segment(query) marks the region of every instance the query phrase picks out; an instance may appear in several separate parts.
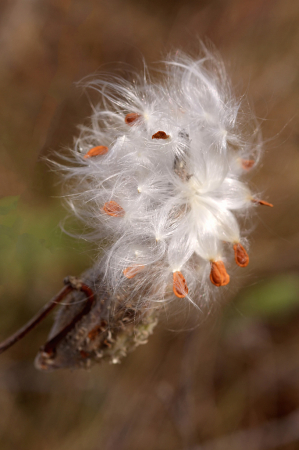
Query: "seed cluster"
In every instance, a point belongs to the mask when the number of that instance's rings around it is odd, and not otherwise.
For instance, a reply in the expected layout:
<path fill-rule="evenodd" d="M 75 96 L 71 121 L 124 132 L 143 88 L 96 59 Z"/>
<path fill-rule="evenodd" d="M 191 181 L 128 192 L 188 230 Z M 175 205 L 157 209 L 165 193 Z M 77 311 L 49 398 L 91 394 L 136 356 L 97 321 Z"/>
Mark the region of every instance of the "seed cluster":
<path fill-rule="evenodd" d="M 241 109 L 241 102 L 233 96 L 222 62 L 204 48 L 202 58 L 195 61 L 182 54 L 167 62 L 164 82 L 157 83 L 145 78 L 135 79 L 132 84 L 122 80 L 93 81 L 90 86 L 100 91 L 104 106 L 95 106 L 90 127 L 83 127 L 74 149 L 65 159 L 73 165 L 60 165 L 65 175 L 67 194 L 66 198 L 72 210 L 86 225 L 85 236 L 101 245 L 104 240 L 111 242 L 105 257 L 98 262 L 100 269 L 105 269 L 106 281 L 115 291 L 124 288 L 143 299 L 159 302 L 177 298 L 186 298 L 194 304 L 209 298 L 216 288 L 228 285 L 230 278 L 227 269 L 232 254 L 238 267 L 246 267 L 249 261 L 244 234 L 240 230 L 240 222 L 256 204 L 273 206 L 257 197 L 243 180 L 257 164 L 261 151 L 260 133 L 254 117 Z"/>

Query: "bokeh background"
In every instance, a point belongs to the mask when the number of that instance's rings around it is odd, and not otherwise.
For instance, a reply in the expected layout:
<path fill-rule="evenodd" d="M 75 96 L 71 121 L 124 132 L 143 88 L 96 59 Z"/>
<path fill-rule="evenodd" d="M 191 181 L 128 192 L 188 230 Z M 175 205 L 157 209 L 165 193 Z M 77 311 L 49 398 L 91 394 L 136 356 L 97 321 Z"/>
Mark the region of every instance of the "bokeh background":
<path fill-rule="evenodd" d="M 251 182 L 276 206 L 272 209 L 261 207 L 253 225 L 250 267 L 235 271 L 237 281 L 224 301 L 198 320 L 199 325 L 175 333 L 167 320 L 162 320 L 148 344 L 139 348 L 119 365 L 100 365 L 89 371 L 59 371 L 45 374 L 34 370 L 33 360 L 39 346 L 45 342 L 52 321 L 50 317 L 22 341 L 0 357 L 0 449 L 45 450 L 167 450 L 262 450 L 269 449 L 290 450 L 299 448 L 299 202 L 299 3 L 291 0 L 2 0 L 0 6 L 0 292 L 0 339 L 4 339 L 26 321 L 61 288 L 63 278 L 69 274 L 78 275 L 91 264 L 92 253 L 87 246 L 63 235 L 57 223 L 65 216 L 55 178 L 42 161 L 42 157 L 72 144 L 78 126 L 90 112 L 88 98 L 74 84 L 90 73 L 114 71 L 119 61 L 137 69 L 141 67 L 143 56 L 149 65 L 164 58 L 169 51 L 179 48 L 194 55 L 198 54 L 200 38 L 212 42 L 222 55 L 238 94 L 246 93 L 260 121 L 265 142 L 265 152 L 262 164 Z"/>

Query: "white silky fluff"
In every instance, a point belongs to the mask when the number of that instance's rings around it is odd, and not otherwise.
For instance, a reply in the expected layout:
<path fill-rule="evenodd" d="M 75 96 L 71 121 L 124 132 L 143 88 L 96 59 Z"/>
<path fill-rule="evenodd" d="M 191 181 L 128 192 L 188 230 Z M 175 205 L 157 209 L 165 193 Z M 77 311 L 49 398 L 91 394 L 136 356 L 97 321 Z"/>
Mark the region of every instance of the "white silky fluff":
<path fill-rule="evenodd" d="M 252 206 L 253 195 L 245 182 L 240 180 L 249 172 L 242 168 L 242 160 L 259 160 L 261 150 L 260 132 L 253 114 L 244 112 L 240 99 L 234 97 L 222 62 L 205 48 L 202 57 L 196 61 L 180 53 L 165 63 L 164 81 L 153 82 L 145 70 L 143 75 L 130 82 L 116 78 L 92 81 L 88 85 L 101 93 L 101 103 L 93 108 L 90 125 L 81 127 L 81 134 L 67 156 L 62 156 L 63 162 L 55 164 L 64 174 L 66 200 L 73 213 L 86 224 L 84 237 L 92 240 L 100 247 L 109 244 L 105 249 L 105 257 L 98 261 L 99 270 L 105 270 L 106 282 L 116 291 L 125 290 L 128 300 L 137 295 L 142 306 L 169 300 L 184 301 L 172 292 L 173 272 L 180 271 L 186 280 L 189 292 L 186 298 L 199 306 L 220 288 L 211 284 L 209 277 L 212 261 L 222 260 L 226 262 L 233 259 L 233 244 L 242 241 L 239 222 Z M 109 201 L 116 201 L 125 211 L 124 217 L 108 216 L 102 206 Z M 85 159 L 84 155 L 92 148 L 103 144 L 109 148 L 107 154 Z M 146 266 L 132 279 L 127 279 L 122 271 L 134 265 Z M 127 113 L 139 113 L 141 118 L 130 125 L 124 123 Z M 168 139 L 151 139 L 160 130 L 169 135 Z"/>

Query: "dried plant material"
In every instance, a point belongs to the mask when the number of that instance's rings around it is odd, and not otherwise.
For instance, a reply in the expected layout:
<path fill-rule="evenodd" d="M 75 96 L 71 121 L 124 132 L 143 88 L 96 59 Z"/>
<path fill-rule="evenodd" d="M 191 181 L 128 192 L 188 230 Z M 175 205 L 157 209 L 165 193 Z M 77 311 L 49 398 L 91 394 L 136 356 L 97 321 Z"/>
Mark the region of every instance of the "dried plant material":
<path fill-rule="evenodd" d="M 253 203 L 257 203 L 264 206 L 273 207 L 273 204 L 269 203 L 269 202 L 257 199 L 253 199 L 251 200 Z"/>
<path fill-rule="evenodd" d="M 132 303 L 127 304 L 125 294 L 116 296 L 105 285 L 103 274 L 98 274 L 96 270 L 91 269 L 82 275 L 83 284 L 100 287 L 94 291 L 94 297 L 92 303 L 82 291 L 72 290 L 64 299 L 63 305 L 57 315 L 48 340 L 45 345 L 41 347 L 35 360 L 35 365 L 39 370 L 48 371 L 63 368 L 90 368 L 93 364 L 105 361 L 112 363 L 119 363 L 127 354 L 135 349 L 138 345 L 145 344 L 157 323 L 158 310 L 139 310 L 138 305 L 138 294 Z M 90 305 L 90 311 L 86 313 L 86 304 Z M 64 333 L 67 328 L 69 333 Z"/>
<path fill-rule="evenodd" d="M 106 154 L 108 151 L 108 147 L 102 145 L 94 147 L 87 152 L 84 156 L 85 159 L 92 157 L 93 157 Z"/>
<path fill-rule="evenodd" d="M 143 270 L 145 266 L 143 265 L 133 265 L 123 270 L 123 273 L 126 278 L 131 279 L 135 277 L 139 272 Z"/>
<path fill-rule="evenodd" d="M 142 117 L 140 114 L 136 113 L 128 113 L 125 117 L 125 123 L 131 126 Z"/>
<path fill-rule="evenodd" d="M 218 287 L 227 285 L 230 281 L 230 277 L 227 272 L 224 264 L 223 261 L 220 260 L 216 261 L 212 261 L 211 266 L 210 279 L 213 284 Z"/>
<path fill-rule="evenodd" d="M 188 287 L 185 279 L 182 273 L 178 271 L 177 271 L 173 273 L 173 291 L 176 296 L 180 298 L 183 298 L 187 296 L 188 292 Z"/>
<path fill-rule="evenodd" d="M 116 202 L 112 200 L 110 201 L 105 203 L 103 207 L 103 211 L 108 215 L 116 217 L 123 217 L 125 214 L 125 212 L 123 208 Z"/>
<path fill-rule="evenodd" d="M 235 260 L 238 266 L 242 267 L 246 267 L 247 266 L 249 262 L 249 258 L 248 254 L 245 249 L 240 243 L 236 243 L 233 247 L 235 256 Z"/>
<path fill-rule="evenodd" d="M 100 324 L 95 326 L 94 328 L 89 331 L 88 335 L 88 339 L 92 340 L 91 341 L 95 340 L 98 335 L 107 330 L 107 323 L 106 321 L 102 320 Z"/>
<path fill-rule="evenodd" d="M 241 165 L 244 170 L 249 170 L 254 166 L 255 162 L 256 161 L 252 160 L 241 159 Z"/>
<path fill-rule="evenodd" d="M 152 135 L 152 139 L 164 139 L 164 140 L 169 138 L 171 136 L 167 135 L 164 131 L 160 131 L 156 132 L 156 133 Z"/>

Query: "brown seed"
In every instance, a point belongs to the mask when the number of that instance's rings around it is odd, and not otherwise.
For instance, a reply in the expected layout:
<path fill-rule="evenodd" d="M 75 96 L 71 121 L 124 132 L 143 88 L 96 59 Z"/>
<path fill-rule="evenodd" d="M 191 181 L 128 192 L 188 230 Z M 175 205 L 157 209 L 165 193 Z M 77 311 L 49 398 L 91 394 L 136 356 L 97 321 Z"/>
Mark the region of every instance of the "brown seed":
<path fill-rule="evenodd" d="M 143 265 L 133 265 L 123 270 L 123 273 L 126 278 L 131 279 L 135 277 L 139 272 L 143 270 L 145 266 Z"/>
<path fill-rule="evenodd" d="M 125 117 L 125 123 L 131 126 L 131 125 L 135 124 L 133 123 L 135 122 L 141 118 L 141 115 L 137 113 L 128 113 Z"/>
<path fill-rule="evenodd" d="M 173 291 L 176 296 L 180 298 L 185 298 L 188 293 L 188 287 L 185 279 L 182 273 L 178 271 L 173 273 Z"/>
<path fill-rule="evenodd" d="M 84 156 L 85 159 L 92 157 L 106 154 L 108 151 L 108 147 L 104 146 L 100 145 L 102 146 L 98 146 L 94 147 L 87 152 Z"/>
<path fill-rule="evenodd" d="M 249 257 L 246 251 L 243 246 L 239 243 L 235 243 L 233 247 L 235 256 L 235 260 L 238 266 L 242 267 L 246 267 L 248 265 L 249 261 Z"/>
<path fill-rule="evenodd" d="M 164 140 L 169 138 L 171 136 L 167 135 L 164 131 L 160 131 L 156 132 L 156 133 L 152 135 L 152 139 L 164 139 Z"/>
<path fill-rule="evenodd" d="M 218 287 L 227 285 L 230 281 L 230 277 L 226 271 L 225 265 L 224 265 L 223 261 L 219 260 L 217 261 L 212 261 L 211 266 L 210 279 L 213 284 Z"/>
<path fill-rule="evenodd" d="M 109 348 L 111 347 L 111 342 L 108 341 L 110 340 L 105 339 L 103 342 L 104 345 Z"/>
<path fill-rule="evenodd" d="M 264 206 L 273 207 L 273 204 L 267 202 L 262 200 L 256 199 L 255 199 L 250 200 L 254 203 L 257 203 Z"/>
<path fill-rule="evenodd" d="M 123 208 L 116 202 L 112 200 L 110 201 L 105 203 L 103 207 L 103 211 L 107 214 L 111 216 L 118 217 L 123 217 L 125 214 L 125 212 Z"/>
<path fill-rule="evenodd" d="M 241 159 L 241 165 L 244 170 L 248 170 L 252 168 L 254 166 L 255 162 L 254 160 L 249 160 Z"/>
<path fill-rule="evenodd" d="M 106 321 L 102 320 L 100 324 L 96 325 L 93 329 L 89 331 L 88 336 L 88 338 L 92 341 L 96 339 L 102 332 L 106 331 L 107 327 L 107 323 Z"/>

